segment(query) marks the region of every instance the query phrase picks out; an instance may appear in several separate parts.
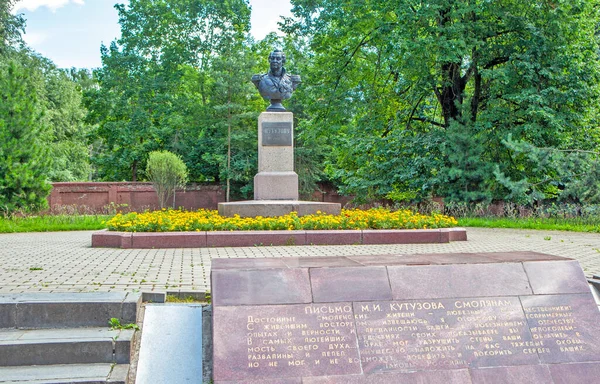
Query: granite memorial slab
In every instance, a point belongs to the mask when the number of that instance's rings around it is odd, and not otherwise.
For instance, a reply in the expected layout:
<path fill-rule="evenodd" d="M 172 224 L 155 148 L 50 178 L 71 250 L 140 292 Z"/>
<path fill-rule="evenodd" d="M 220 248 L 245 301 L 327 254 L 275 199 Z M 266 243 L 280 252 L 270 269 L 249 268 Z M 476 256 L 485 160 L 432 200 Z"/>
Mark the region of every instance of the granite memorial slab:
<path fill-rule="evenodd" d="M 600 363 L 573 363 L 571 364 L 558 364 L 550 365 L 549 368 L 551 372 L 554 384 L 569 384 L 581 382 L 582 383 L 592 383 L 597 382 L 600 377 Z"/>
<path fill-rule="evenodd" d="M 232 383 L 338 384 L 436 383 L 473 384 L 518 383 L 571 383 L 600 377 L 600 314 L 578 263 L 573 260 L 532 252 L 500 253 L 360 256 L 309 258 L 256 259 L 253 263 L 243 259 L 213 260 L 212 280 L 213 308 L 214 384 Z"/>
<path fill-rule="evenodd" d="M 524 295 L 532 293 L 525 271 L 521 263 L 515 263 L 489 264 L 480 264 L 427 265 L 419 266 L 389 266 L 388 271 L 394 298 L 437 298 L 454 297 L 485 296 L 512 295 Z M 420 283 L 427 280 L 437 282 L 433 285 Z"/>
<path fill-rule="evenodd" d="M 546 383 L 554 383 L 548 366 L 544 365 L 527 365 L 523 366 L 498 367 L 475 369 L 470 371 L 473 384 L 515 384 Z"/>
<path fill-rule="evenodd" d="M 225 307 L 213 314 L 213 323 L 219 325 L 214 333 L 214 337 L 222 342 L 214 344 L 213 354 L 215 362 L 227 360 L 229 364 L 214 364 L 214 378 L 221 377 L 236 379 L 280 378 L 317 375 L 323 376 L 361 373 L 361 369 L 356 341 L 351 303 L 337 303 L 335 304 L 289 305 L 284 307 L 268 306 Z"/>
<path fill-rule="evenodd" d="M 586 293 L 578 295 L 574 294 L 562 295 L 545 295 L 522 297 L 521 300 L 530 331 L 537 345 L 536 349 L 541 361 L 545 363 L 579 362 L 588 361 L 598 361 L 600 356 L 600 322 L 598 318 L 598 311 L 591 295 Z"/>
<path fill-rule="evenodd" d="M 387 276 L 387 271 L 385 267 L 379 266 L 358 268 L 352 267 L 324 268 L 314 268 L 311 272 L 311 283 L 314 302 L 326 302 L 357 301 L 392 300 L 392 294 Z"/>

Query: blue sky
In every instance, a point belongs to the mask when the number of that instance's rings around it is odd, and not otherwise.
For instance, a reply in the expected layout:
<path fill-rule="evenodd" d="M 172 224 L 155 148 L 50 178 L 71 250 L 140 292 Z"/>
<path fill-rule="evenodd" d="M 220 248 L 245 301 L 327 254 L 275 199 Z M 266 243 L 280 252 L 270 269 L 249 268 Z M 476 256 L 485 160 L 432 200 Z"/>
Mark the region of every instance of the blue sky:
<path fill-rule="evenodd" d="M 22 13 L 27 21 L 26 33 L 24 37 L 28 45 L 41 54 L 55 62 L 56 66 L 63 67 L 93 68 L 101 66 L 100 55 L 100 46 L 103 42 L 106 46 L 113 40 L 119 37 L 120 33 L 118 22 L 118 15 L 113 6 L 116 3 L 127 3 L 127 0 L 19 0 L 13 12 Z M 291 7 L 289 0 L 249 0 L 252 10 L 252 28 L 251 32 L 255 38 L 261 39 L 270 32 L 277 31 L 277 23 L 281 15 L 289 16 Z"/>

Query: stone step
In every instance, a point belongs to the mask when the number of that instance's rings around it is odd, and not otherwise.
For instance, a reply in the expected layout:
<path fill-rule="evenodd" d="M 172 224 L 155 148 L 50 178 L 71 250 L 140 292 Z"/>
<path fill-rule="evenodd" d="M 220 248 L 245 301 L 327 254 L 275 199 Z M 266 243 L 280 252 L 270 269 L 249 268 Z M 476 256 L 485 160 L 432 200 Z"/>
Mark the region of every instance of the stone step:
<path fill-rule="evenodd" d="M 36 366 L 18 367 L 0 367 L 0 383 L 23 384 L 97 384 L 103 383 L 118 384 L 126 384 L 129 370 L 129 365 L 125 364 L 116 365 L 104 363 L 102 364 L 75 364 Z"/>
<path fill-rule="evenodd" d="M 130 360 L 131 343 L 135 330 L 111 330 L 105 327 L 101 328 L 44 329 L 29 330 L 13 329 L 0 332 L 0 366 L 54 365 L 59 364 L 76 364 L 105 363 L 128 364 Z"/>
<path fill-rule="evenodd" d="M 594 278 L 592 279 L 587 279 L 588 283 L 593 286 L 597 289 L 600 290 L 600 278 Z"/>
<path fill-rule="evenodd" d="M 136 384 L 170 384 L 203 383 L 203 326 L 202 315 L 203 309 L 201 305 L 188 304 L 174 305 L 156 305 L 148 304 L 145 309 L 142 335 L 136 375 Z"/>
<path fill-rule="evenodd" d="M 115 292 L 99 293 L 54 293 L 8 294 L 0 295 L 0 329 L 5 328 L 33 329 L 40 328 L 104 327 L 108 325 L 109 318 L 119 318 L 122 324 L 135 323 L 138 309 L 142 298 L 140 293 Z"/>

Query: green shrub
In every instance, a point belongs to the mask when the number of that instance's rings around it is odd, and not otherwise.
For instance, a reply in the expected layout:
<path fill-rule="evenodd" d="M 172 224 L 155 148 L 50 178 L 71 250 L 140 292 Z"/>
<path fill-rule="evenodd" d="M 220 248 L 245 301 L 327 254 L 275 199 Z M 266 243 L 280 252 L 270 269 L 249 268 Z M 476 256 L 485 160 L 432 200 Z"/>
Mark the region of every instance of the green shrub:
<path fill-rule="evenodd" d="M 179 156 L 168 151 L 154 151 L 149 154 L 149 158 L 147 163 L 146 172 L 157 193 L 160 207 L 165 208 L 168 201 L 172 198 L 174 208 L 175 202 L 175 189 L 184 187 L 187 181 L 188 175 L 187 167 Z"/>

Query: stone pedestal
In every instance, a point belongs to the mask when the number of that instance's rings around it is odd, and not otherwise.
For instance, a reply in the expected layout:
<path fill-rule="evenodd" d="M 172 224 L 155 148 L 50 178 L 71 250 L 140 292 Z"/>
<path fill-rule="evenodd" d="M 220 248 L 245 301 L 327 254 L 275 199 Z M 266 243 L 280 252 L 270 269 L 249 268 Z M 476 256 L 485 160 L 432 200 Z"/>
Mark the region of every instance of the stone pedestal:
<path fill-rule="evenodd" d="M 258 173 L 254 179 L 254 200 L 298 200 L 298 176 L 294 171 L 293 123 L 293 114 L 289 112 L 265 112 L 260 115 L 258 122 Z"/>
<path fill-rule="evenodd" d="M 254 200 L 218 204 L 219 214 L 223 216 L 234 216 L 251 217 L 258 216 L 269 217 L 285 215 L 293 211 L 297 212 L 299 216 L 313 214 L 319 211 L 330 214 L 336 215 L 340 213 L 341 205 L 337 203 L 299 201 L 298 182 L 298 176 L 294 170 L 293 121 L 293 114 L 289 112 L 262 112 L 258 120 L 258 172 L 254 179 Z"/>

